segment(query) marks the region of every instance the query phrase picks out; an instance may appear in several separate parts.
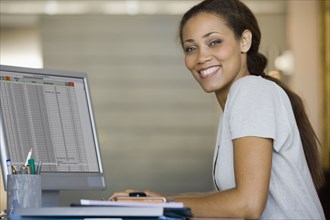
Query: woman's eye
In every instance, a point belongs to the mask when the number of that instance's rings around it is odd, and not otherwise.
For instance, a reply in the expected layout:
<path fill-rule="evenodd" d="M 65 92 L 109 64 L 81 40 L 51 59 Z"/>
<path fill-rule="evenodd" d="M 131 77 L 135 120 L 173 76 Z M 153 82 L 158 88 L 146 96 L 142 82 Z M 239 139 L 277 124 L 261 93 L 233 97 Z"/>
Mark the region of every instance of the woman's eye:
<path fill-rule="evenodd" d="M 192 46 L 184 48 L 184 52 L 187 54 L 191 53 L 196 50 L 196 48 Z"/>
<path fill-rule="evenodd" d="M 219 44 L 223 41 L 219 40 L 214 40 L 210 42 L 209 45 L 210 46 L 214 46 Z"/>

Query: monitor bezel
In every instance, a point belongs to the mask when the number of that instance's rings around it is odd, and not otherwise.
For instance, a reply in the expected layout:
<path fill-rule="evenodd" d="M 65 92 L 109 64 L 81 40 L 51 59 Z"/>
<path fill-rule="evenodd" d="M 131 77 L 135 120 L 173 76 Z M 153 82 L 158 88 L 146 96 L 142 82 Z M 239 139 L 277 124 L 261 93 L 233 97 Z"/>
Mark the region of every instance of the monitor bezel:
<path fill-rule="evenodd" d="M 74 190 L 101 190 L 105 189 L 105 181 L 101 157 L 100 147 L 98 139 L 96 126 L 88 81 L 88 77 L 87 73 L 58 70 L 54 70 L 41 68 L 40 69 L 34 68 L 2 65 L 0 64 L 0 71 L 4 71 L 21 73 L 34 74 L 49 76 L 60 76 L 78 78 L 83 79 L 85 87 L 88 108 L 96 151 L 97 160 L 98 162 L 99 172 L 41 172 L 42 188 L 43 191 L 51 191 Z M 0 110 L 0 135 L 1 133 L 0 142 L 1 166 L 4 188 L 6 191 L 7 175 L 8 173 L 6 165 L 6 161 L 9 155 L 6 138 L 4 134 L 4 121 L 2 112 Z M 65 183 L 61 183 L 61 181 L 66 181 Z"/>

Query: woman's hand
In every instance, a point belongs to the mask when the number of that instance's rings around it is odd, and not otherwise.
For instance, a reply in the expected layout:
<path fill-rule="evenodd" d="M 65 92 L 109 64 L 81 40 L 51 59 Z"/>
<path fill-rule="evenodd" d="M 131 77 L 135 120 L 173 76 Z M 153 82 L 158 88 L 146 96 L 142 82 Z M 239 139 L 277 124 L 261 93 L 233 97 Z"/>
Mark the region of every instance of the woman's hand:
<path fill-rule="evenodd" d="M 153 196 L 151 197 L 159 196 L 163 196 L 158 193 L 148 190 L 141 191 L 141 190 L 126 189 L 126 190 L 119 192 L 114 192 L 109 199 L 109 200 L 113 201 L 116 196 L 129 196 L 131 192 L 132 193 L 137 192 L 142 192 L 146 194 L 146 196 Z"/>

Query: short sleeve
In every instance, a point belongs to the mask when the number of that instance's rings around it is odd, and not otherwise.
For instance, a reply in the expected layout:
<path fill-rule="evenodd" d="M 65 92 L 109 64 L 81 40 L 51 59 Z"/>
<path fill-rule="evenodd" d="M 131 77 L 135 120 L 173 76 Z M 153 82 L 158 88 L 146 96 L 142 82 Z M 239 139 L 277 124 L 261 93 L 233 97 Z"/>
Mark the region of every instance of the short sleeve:
<path fill-rule="evenodd" d="M 249 136 L 261 137 L 266 138 L 270 138 L 274 140 L 274 147 L 276 151 L 279 151 L 284 142 L 287 141 L 288 134 L 290 133 L 290 123 L 287 116 L 286 109 L 282 100 L 282 95 L 287 95 L 279 92 L 281 88 L 274 83 L 260 77 L 252 76 L 254 77 L 245 77 L 238 81 L 233 85 L 228 97 L 228 102 L 226 105 L 226 111 L 229 111 L 229 128 L 232 139 Z"/>

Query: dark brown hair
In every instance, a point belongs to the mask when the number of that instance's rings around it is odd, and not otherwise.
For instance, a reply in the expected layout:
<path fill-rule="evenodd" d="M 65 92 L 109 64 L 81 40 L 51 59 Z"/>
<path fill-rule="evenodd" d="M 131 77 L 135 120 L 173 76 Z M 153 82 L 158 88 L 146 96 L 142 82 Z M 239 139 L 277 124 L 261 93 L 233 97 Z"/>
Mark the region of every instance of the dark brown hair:
<path fill-rule="evenodd" d="M 182 18 L 179 29 L 179 36 L 181 41 L 181 45 L 183 45 L 183 39 L 182 35 L 183 29 L 188 20 L 193 17 L 202 12 L 211 13 L 225 20 L 226 24 L 233 32 L 237 40 L 240 39 L 243 32 L 247 29 L 251 31 L 252 35 L 252 42 L 251 47 L 247 53 L 247 61 L 248 69 L 251 75 L 261 76 L 276 83 L 281 87 L 282 87 L 287 94 L 291 102 L 297 125 L 299 129 L 301 139 L 306 159 L 316 188 L 318 188 L 322 185 L 324 180 L 318 147 L 320 143 L 313 129 L 305 111 L 303 103 L 300 97 L 292 91 L 280 81 L 270 76 L 266 75 L 264 71 L 267 64 L 267 59 L 263 54 L 259 53 L 259 47 L 261 39 L 261 34 L 257 20 L 249 8 L 244 4 L 238 0 L 206 0 L 191 8 L 190 10 L 186 12 Z"/>

